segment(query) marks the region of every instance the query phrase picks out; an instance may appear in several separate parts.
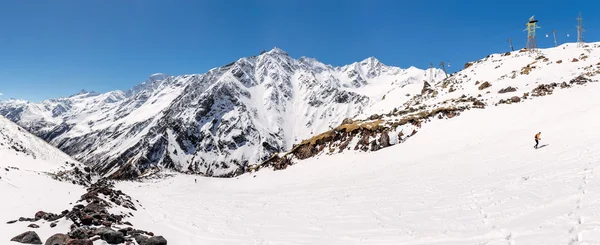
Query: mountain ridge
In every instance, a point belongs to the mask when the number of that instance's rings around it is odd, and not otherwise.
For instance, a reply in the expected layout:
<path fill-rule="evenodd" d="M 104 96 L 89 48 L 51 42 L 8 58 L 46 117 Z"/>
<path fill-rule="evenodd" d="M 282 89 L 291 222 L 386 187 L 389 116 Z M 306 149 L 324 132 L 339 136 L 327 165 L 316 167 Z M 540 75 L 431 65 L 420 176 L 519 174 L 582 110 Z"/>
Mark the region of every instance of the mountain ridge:
<path fill-rule="evenodd" d="M 300 140 L 338 125 L 344 119 L 368 112 L 370 105 L 382 100 L 381 93 L 408 85 L 414 85 L 413 92 L 421 88 L 420 82 L 428 78 L 428 71 L 411 68 L 405 69 L 387 66 L 373 57 L 345 66 L 335 67 L 321 63 L 317 59 L 305 57 L 295 59 L 278 47 L 257 56 L 244 57 L 224 66 L 210 69 L 207 73 L 175 76 L 157 73 L 127 91 L 112 91 L 101 94 L 88 94 L 24 104 L 7 102 L 0 102 L 0 114 L 4 115 L 80 160 L 94 166 L 97 171 L 108 176 L 120 173 L 119 169 L 132 161 L 138 171 L 133 175 L 139 175 L 149 168 L 162 167 L 214 176 L 228 176 L 244 172 L 247 165 L 263 161 L 275 153 L 289 149 Z M 443 71 L 434 69 L 437 78 L 442 77 Z M 392 109 L 389 105 L 383 109 Z"/>

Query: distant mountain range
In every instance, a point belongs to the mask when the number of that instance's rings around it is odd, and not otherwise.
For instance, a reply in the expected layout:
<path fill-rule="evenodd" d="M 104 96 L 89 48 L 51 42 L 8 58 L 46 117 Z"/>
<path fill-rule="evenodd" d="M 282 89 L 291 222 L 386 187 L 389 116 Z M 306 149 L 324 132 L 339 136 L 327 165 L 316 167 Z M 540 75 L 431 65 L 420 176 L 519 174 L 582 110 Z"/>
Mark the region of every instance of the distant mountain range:
<path fill-rule="evenodd" d="M 204 74 L 173 76 L 155 73 L 142 83 L 127 91 L 115 91 L 104 93 L 82 91 L 69 97 L 48 100 L 38 103 L 16 100 L 0 101 L 0 114 L 13 121 L 77 159 L 92 166 L 100 174 L 117 178 L 136 177 L 153 168 L 165 168 L 219 177 L 234 176 L 244 172 L 247 166 L 260 163 L 276 153 L 287 151 L 303 140 L 336 127 L 346 118 L 366 117 L 372 114 L 387 112 L 408 101 L 415 95 L 421 93 L 424 81 L 429 80 L 429 71 L 437 82 L 445 77 L 441 69 L 422 70 L 412 67 L 405 69 L 385 65 L 373 57 L 342 67 L 331 67 L 311 58 L 294 59 L 281 49 L 275 48 L 256 56 L 242 58 L 225 66 L 213 69 Z"/>

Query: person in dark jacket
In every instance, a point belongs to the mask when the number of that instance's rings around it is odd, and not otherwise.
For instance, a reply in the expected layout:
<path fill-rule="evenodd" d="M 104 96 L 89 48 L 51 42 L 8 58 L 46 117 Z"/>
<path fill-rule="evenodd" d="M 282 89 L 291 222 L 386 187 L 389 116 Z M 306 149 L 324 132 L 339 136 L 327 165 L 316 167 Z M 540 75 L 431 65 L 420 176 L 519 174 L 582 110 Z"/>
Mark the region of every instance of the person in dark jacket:
<path fill-rule="evenodd" d="M 536 149 L 538 148 L 539 140 L 541 140 L 541 132 L 538 132 L 535 136 L 535 141 L 536 143 L 534 147 Z"/>

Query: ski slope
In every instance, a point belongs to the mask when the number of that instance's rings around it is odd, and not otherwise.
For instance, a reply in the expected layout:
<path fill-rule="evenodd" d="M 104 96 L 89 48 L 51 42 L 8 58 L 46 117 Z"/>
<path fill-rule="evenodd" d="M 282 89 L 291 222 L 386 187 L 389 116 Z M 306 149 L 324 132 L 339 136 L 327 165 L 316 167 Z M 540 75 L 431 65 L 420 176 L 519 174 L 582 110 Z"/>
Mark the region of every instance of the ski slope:
<path fill-rule="evenodd" d="M 599 83 L 592 83 L 568 89 L 556 90 L 554 94 L 521 103 L 468 111 L 457 117 L 447 120 L 434 120 L 421 129 L 418 135 L 405 143 L 369 153 L 347 151 L 343 153 L 306 160 L 283 171 L 261 171 L 231 179 L 203 178 L 185 175 L 149 182 L 121 182 L 118 187 L 140 201 L 144 207 L 132 221 L 144 229 L 160 231 L 172 244 L 390 244 L 511 244 L 600 244 L 600 182 L 598 170 L 600 163 L 600 117 Z M 535 133 L 542 131 L 541 149 L 533 149 Z"/>

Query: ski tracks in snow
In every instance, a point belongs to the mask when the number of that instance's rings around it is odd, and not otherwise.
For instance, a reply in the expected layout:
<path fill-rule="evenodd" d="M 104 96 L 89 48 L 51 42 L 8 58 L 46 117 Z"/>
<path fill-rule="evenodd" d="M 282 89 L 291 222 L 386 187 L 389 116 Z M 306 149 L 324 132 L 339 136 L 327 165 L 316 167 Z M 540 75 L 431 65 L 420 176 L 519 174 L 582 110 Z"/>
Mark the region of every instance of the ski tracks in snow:
<path fill-rule="evenodd" d="M 600 244 L 600 222 L 587 223 L 589 218 L 585 215 L 592 211 L 590 216 L 597 217 L 600 215 L 600 207 L 597 203 L 597 199 L 593 197 L 588 199 L 589 187 L 589 182 L 595 179 L 595 172 L 599 165 L 598 164 L 594 165 L 595 160 L 592 156 L 591 149 L 589 149 L 583 154 L 589 156 L 588 162 L 581 173 L 581 182 L 578 188 L 577 198 L 571 211 L 567 215 L 572 221 L 570 222 L 572 225 L 568 231 L 571 238 L 569 245 L 590 244 Z M 595 184 L 591 186 L 598 186 Z"/>

